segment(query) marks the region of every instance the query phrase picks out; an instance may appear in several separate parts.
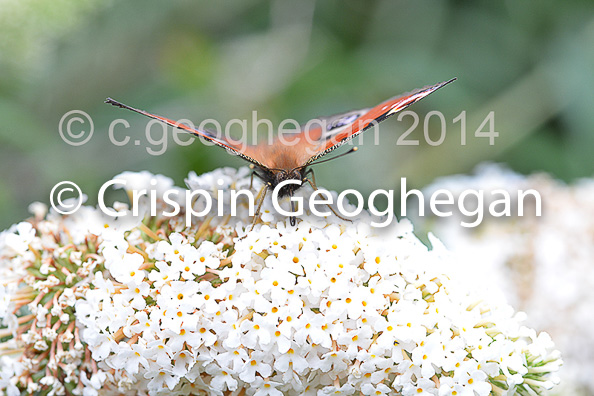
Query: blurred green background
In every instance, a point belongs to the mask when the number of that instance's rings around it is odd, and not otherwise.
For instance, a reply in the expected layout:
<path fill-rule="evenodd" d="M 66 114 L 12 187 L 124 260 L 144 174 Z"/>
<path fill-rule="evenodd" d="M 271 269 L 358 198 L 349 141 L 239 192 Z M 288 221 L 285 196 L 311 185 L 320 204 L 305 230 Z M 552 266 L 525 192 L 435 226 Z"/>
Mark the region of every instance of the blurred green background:
<path fill-rule="evenodd" d="M 288 117 L 304 122 L 313 117 L 374 105 L 397 94 L 454 77 L 459 80 L 414 106 L 422 122 L 409 137 L 423 142 L 423 115 L 432 110 L 442 111 L 448 124 L 443 145 L 397 146 L 397 139 L 412 123 L 412 118 L 390 119 L 381 125 L 380 145 L 375 147 L 371 131 L 358 154 L 317 167 L 318 184 L 331 189 L 357 188 L 363 192 L 396 186 L 401 176 L 408 177 L 409 186 L 421 187 L 438 176 L 470 171 L 479 161 L 501 161 L 523 174 L 541 170 L 567 181 L 594 175 L 594 4 L 592 0 L 552 1 L 442 1 L 260 0 L 190 1 L 0 0 L 0 230 L 28 216 L 27 205 L 34 201 L 48 202 L 51 187 L 64 179 L 77 183 L 94 204 L 100 184 L 124 170 L 147 170 L 173 177 L 180 185 L 190 169 L 199 173 L 223 166 L 241 166 L 242 161 L 198 142 L 186 147 L 176 146 L 170 136 L 166 153 L 156 156 L 147 154 L 147 147 L 157 151 L 161 145 L 151 145 L 143 135 L 147 119 L 102 103 L 107 96 L 173 119 L 188 118 L 197 122 L 211 117 L 223 123 L 234 118 L 250 118 L 253 110 L 277 123 Z M 94 120 L 94 136 L 86 145 L 74 147 L 61 140 L 57 127 L 62 116 L 72 109 L 85 110 Z M 123 117 L 132 124 L 129 130 L 118 129 L 117 137 L 131 136 L 131 142 L 118 148 L 108 138 L 109 122 Z M 492 147 L 487 139 L 472 135 L 490 111 L 495 113 L 494 129 L 500 134 Z M 467 146 L 460 146 L 460 124 L 451 121 L 466 110 Z M 433 117 L 429 125 L 432 138 L 439 136 L 439 121 Z"/>

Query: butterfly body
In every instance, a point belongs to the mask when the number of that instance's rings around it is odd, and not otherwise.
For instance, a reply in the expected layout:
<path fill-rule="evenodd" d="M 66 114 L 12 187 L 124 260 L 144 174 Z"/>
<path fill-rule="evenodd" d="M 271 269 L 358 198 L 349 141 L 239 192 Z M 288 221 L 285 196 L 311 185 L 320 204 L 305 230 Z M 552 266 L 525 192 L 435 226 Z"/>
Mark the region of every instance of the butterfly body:
<path fill-rule="evenodd" d="M 287 171 L 283 169 L 275 170 L 270 170 L 261 168 L 253 172 L 272 189 L 274 189 L 280 184 L 289 180 L 297 180 L 301 182 L 300 184 L 287 184 L 281 187 L 278 191 L 278 197 L 281 198 L 288 196 L 292 196 L 295 191 L 300 188 L 302 184 L 306 181 L 305 175 L 307 172 L 306 168 L 300 169 L 294 169 Z"/>
<path fill-rule="evenodd" d="M 454 79 L 422 88 L 387 100 L 374 107 L 321 118 L 312 121 L 317 121 L 310 125 L 311 120 L 299 133 L 256 145 L 239 144 L 204 130 L 199 130 L 181 123 L 128 106 L 109 98 L 104 102 L 136 112 L 205 139 L 225 149 L 230 153 L 250 162 L 255 175 L 264 181 L 264 196 L 268 189 L 274 189 L 285 181 L 295 180 L 301 183 L 288 183 L 281 186 L 277 193 L 279 197 L 290 197 L 306 182 L 316 189 L 315 181 L 308 179 L 308 174 L 312 173 L 310 166 L 326 161 L 320 159 L 361 133 L 455 80 Z M 291 224 L 295 225 L 295 218 L 291 216 Z M 259 204 L 258 213 L 262 203 L 263 197 Z M 348 152 L 356 151 L 355 147 Z"/>

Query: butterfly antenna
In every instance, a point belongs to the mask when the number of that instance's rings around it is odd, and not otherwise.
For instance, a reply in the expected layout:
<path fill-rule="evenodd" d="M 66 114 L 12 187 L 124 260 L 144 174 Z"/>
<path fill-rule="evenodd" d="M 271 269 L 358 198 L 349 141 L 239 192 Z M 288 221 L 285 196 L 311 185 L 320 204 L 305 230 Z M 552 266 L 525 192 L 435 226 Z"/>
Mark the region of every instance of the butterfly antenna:
<path fill-rule="evenodd" d="M 320 164 L 322 163 L 331 161 L 347 155 L 357 151 L 358 149 L 358 147 L 353 147 L 353 148 L 346 152 L 339 155 L 335 156 L 331 158 L 321 160 L 317 161 L 307 164 L 307 166 Z"/>
<path fill-rule="evenodd" d="M 125 109 L 130 110 L 137 113 L 154 118 L 153 116 L 145 111 L 138 109 L 132 107 L 117 101 L 109 97 L 103 102 L 109 104 L 110 104 L 117 107 Z"/>

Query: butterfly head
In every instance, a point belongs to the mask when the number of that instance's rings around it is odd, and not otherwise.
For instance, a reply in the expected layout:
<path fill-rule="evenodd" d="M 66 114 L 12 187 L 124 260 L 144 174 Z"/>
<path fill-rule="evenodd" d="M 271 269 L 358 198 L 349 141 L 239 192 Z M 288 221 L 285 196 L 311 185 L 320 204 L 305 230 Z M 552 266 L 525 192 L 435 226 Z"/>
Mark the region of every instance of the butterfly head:
<path fill-rule="evenodd" d="M 302 168 L 290 169 L 292 170 L 279 169 L 271 170 L 269 176 L 269 182 L 272 188 L 274 188 L 283 182 L 289 180 L 297 180 L 303 182 L 305 173 Z M 278 193 L 279 197 L 292 196 L 294 192 L 302 186 L 302 184 L 297 184 L 289 183 L 281 187 Z"/>

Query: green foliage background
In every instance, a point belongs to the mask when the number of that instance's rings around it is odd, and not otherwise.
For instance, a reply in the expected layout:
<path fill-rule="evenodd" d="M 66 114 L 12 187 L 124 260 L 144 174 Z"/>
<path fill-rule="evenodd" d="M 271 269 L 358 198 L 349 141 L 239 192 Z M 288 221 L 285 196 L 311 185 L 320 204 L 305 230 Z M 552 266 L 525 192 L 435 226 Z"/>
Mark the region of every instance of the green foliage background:
<path fill-rule="evenodd" d="M 149 156 L 144 131 L 147 120 L 102 103 L 106 96 L 175 119 L 188 118 L 193 120 L 247 118 L 257 109 L 259 118 L 308 120 L 313 117 L 373 105 L 391 96 L 456 76 L 458 81 L 413 107 L 420 114 L 440 109 L 448 119 L 446 140 L 442 146 L 396 146 L 397 139 L 412 123 L 407 117 L 400 123 L 394 118 L 382 124 L 379 147 L 369 135 L 358 154 L 318 167 L 316 176 L 319 184 L 331 189 L 357 188 L 365 193 L 377 188 L 394 188 L 402 175 L 408 178 L 410 187 L 421 187 L 438 176 L 469 171 L 478 163 L 489 160 L 503 162 L 522 174 L 542 170 L 567 181 L 594 174 L 594 3 L 590 0 L 553 1 L 549 0 L 502 1 L 284 0 L 167 1 L 141 0 L 104 1 L 94 0 L 0 0 L 0 225 L 2 229 L 27 216 L 27 205 L 33 201 L 49 202 L 50 187 L 63 180 L 76 181 L 94 204 L 100 184 L 123 170 L 146 170 L 174 177 L 179 184 L 191 169 L 199 173 L 223 166 L 240 166 L 242 161 L 198 142 L 186 147 L 177 147 L 170 138 L 166 154 Z M 84 110 L 94 118 L 94 138 L 82 147 L 71 147 L 60 139 L 57 126 L 62 115 L 73 109 Z M 125 134 L 141 139 L 142 144 L 118 147 L 110 143 L 107 132 L 110 121 L 125 117 L 132 126 Z M 475 139 L 471 135 L 489 112 L 495 111 L 495 127 L 500 136 L 491 147 L 486 139 Z M 459 125 L 451 122 L 463 109 L 467 112 L 468 145 L 460 146 Z M 423 141 L 421 126 L 410 136 Z M 435 118 L 430 124 L 434 135 L 438 124 Z"/>

